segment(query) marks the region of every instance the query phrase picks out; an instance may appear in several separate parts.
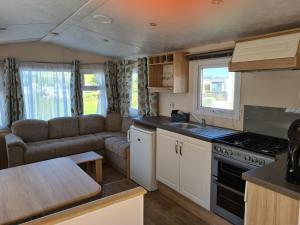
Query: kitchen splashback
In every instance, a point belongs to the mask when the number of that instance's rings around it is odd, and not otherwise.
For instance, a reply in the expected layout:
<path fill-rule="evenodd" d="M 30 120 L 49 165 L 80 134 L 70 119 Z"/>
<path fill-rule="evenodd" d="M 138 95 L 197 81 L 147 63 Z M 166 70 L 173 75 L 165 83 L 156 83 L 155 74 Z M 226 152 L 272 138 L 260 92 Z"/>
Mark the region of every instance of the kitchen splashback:
<path fill-rule="evenodd" d="M 257 106 L 245 105 L 244 112 L 244 131 L 252 132 L 260 134 L 272 136 L 287 139 L 287 132 L 290 125 L 293 121 L 300 118 L 300 113 L 289 112 L 293 110 L 290 110 L 283 108 L 267 107 Z"/>

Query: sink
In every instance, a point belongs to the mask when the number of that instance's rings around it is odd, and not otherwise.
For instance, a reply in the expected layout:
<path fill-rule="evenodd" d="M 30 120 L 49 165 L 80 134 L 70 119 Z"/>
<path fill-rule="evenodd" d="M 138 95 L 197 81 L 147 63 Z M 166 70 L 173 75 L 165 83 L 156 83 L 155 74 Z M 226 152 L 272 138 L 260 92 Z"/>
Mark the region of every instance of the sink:
<path fill-rule="evenodd" d="M 172 122 L 174 123 L 169 123 L 168 125 L 178 128 L 185 129 L 189 129 L 187 130 L 194 129 L 203 129 L 201 125 L 197 125 L 189 123 L 177 122 Z"/>

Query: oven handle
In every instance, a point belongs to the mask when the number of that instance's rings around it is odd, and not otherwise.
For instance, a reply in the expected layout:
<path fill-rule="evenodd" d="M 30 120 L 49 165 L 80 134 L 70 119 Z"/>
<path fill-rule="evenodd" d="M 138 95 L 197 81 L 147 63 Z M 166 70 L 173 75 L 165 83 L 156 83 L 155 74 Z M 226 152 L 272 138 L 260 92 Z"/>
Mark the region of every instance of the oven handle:
<path fill-rule="evenodd" d="M 248 164 L 240 162 L 236 160 L 229 159 L 220 155 L 218 155 L 214 154 L 214 160 L 220 161 L 221 162 L 225 162 L 232 165 L 245 169 L 249 170 L 252 169 L 259 168 L 253 165 Z"/>
<path fill-rule="evenodd" d="M 236 194 L 240 195 L 240 196 L 244 197 L 244 193 L 241 192 L 236 190 L 221 183 L 217 180 L 213 180 L 213 183 L 223 188 L 235 193 Z"/>

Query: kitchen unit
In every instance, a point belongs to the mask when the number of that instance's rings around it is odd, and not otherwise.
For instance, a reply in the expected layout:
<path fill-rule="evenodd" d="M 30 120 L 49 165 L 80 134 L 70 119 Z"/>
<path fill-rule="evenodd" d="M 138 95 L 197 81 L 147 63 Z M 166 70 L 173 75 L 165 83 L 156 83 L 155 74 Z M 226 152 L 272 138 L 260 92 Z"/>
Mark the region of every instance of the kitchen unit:
<path fill-rule="evenodd" d="M 211 163 L 212 144 L 208 142 L 160 129 L 157 129 L 157 172 L 156 174 L 157 180 L 185 196 L 208 210 L 210 210 L 210 205 Z"/>

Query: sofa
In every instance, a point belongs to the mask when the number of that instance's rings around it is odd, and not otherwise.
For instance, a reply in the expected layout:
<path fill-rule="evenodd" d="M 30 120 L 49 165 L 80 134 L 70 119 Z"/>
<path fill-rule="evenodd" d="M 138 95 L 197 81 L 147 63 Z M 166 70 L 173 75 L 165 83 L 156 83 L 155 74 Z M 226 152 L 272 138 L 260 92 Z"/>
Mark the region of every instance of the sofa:
<path fill-rule="evenodd" d="M 13 132 L 5 136 L 9 168 L 12 167 L 35 162 L 91 151 L 96 151 L 104 155 L 105 159 L 115 167 L 119 171 L 128 176 L 129 176 L 129 144 L 127 141 L 127 132 L 130 126 L 134 122 L 129 118 L 122 118 L 119 113 L 110 113 L 105 117 L 98 115 L 86 115 L 75 117 L 62 117 L 51 119 L 47 121 L 30 119 L 17 121 L 13 123 L 11 129 Z"/>

